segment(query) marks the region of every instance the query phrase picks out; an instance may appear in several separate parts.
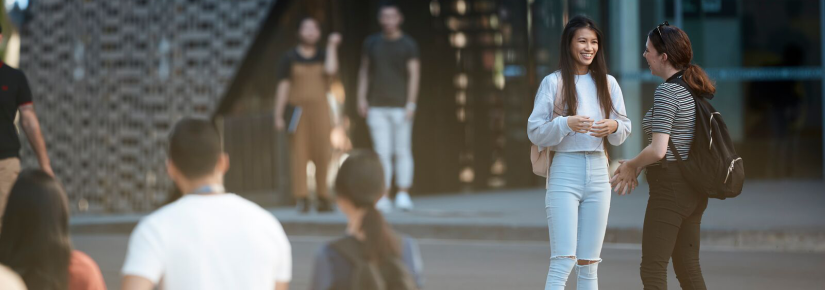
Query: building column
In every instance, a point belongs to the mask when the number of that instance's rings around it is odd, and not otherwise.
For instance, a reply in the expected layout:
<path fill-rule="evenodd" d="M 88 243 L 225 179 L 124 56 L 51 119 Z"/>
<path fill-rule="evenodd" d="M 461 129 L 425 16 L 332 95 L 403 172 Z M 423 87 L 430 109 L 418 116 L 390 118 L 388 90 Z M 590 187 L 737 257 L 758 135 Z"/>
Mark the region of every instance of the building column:
<path fill-rule="evenodd" d="M 628 115 L 632 124 L 632 134 L 622 146 L 618 147 L 617 156 L 612 159 L 614 164 L 619 159 L 632 158 L 642 150 L 644 142 L 644 135 L 641 129 L 641 123 L 644 113 L 641 92 L 641 79 L 637 78 L 620 77 L 638 72 L 645 39 L 640 35 L 639 0 L 627 0 L 625 1 L 610 1 L 609 8 L 610 14 L 609 18 L 612 32 L 610 47 L 610 67 L 614 75 L 620 76 L 619 81 Z"/>

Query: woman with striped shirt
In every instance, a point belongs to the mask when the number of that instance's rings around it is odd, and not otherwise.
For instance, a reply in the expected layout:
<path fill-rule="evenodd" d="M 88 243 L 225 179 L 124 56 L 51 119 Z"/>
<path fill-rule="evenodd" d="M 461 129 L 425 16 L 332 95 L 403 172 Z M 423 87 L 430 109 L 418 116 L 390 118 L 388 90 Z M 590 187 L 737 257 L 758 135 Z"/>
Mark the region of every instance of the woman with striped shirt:
<path fill-rule="evenodd" d="M 642 260 L 640 272 L 645 289 L 667 289 L 667 264 L 672 257 L 673 266 L 682 289 L 706 289 L 699 262 L 700 224 L 709 199 L 693 190 L 682 176 L 674 154 L 668 146 L 670 140 L 683 160 L 687 160 L 693 138 L 696 118 L 695 103 L 693 93 L 700 95 L 715 94 L 714 84 L 700 67 L 691 63 L 692 53 L 690 40 L 684 31 L 666 22 L 649 31 L 644 56 L 653 74 L 665 80 L 655 91 L 653 105 L 643 119 L 643 129 L 650 143 L 639 155 L 630 160 L 622 161 L 611 181 L 614 189 L 621 195 L 628 194 L 637 184 L 637 176 L 643 168 L 647 168 L 647 178 L 650 188 L 650 196 L 645 215 L 642 245 Z M 675 78 L 682 78 L 689 88 L 669 82 Z"/>

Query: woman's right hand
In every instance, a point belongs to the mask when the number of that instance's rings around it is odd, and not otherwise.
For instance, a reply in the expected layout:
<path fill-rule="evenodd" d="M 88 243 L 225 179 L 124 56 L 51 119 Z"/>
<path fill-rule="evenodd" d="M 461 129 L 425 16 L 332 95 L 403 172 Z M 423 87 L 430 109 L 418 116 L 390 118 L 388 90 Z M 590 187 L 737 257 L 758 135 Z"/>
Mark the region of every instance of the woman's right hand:
<path fill-rule="evenodd" d="M 594 120 L 587 116 L 581 116 L 577 115 L 575 116 L 571 116 L 567 117 L 567 123 L 570 128 L 575 132 L 580 133 L 588 133 L 594 123 Z"/>
<path fill-rule="evenodd" d="M 285 128 L 286 127 L 284 119 L 281 117 L 276 117 L 275 120 L 275 126 L 277 131 L 283 131 Z"/>
<path fill-rule="evenodd" d="M 328 38 L 328 45 L 337 48 L 340 44 L 342 40 L 342 38 L 341 34 L 337 32 L 334 32 L 330 34 Z"/>

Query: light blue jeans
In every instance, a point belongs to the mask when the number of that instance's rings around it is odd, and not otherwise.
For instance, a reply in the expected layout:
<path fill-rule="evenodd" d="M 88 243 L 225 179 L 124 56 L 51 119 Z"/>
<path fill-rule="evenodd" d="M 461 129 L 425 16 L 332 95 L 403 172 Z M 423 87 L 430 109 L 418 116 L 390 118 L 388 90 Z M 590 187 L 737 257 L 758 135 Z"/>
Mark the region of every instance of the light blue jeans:
<path fill-rule="evenodd" d="M 545 199 L 551 249 L 551 257 L 545 290 L 563 290 L 569 275 L 573 268 L 577 268 L 577 289 L 584 290 L 598 289 L 597 271 L 607 223 L 611 196 L 608 173 L 608 162 L 603 152 L 556 152 L 551 166 L 549 184 Z M 594 263 L 586 265 L 578 265 L 577 260 Z"/>
<path fill-rule="evenodd" d="M 366 120 L 369 127 L 373 142 L 374 148 L 379 157 L 384 169 L 385 184 L 389 189 L 393 175 L 393 167 L 395 173 L 396 187 L 409 189 L 412 185 L 413 181 L 413 173 L 414 165 L 411 144 L 413 121 L 406 118 L 406 108 L 382 107 L 370 107 L 368 113 Z M 393 157 L 395 162 L 393 165 Z"/>

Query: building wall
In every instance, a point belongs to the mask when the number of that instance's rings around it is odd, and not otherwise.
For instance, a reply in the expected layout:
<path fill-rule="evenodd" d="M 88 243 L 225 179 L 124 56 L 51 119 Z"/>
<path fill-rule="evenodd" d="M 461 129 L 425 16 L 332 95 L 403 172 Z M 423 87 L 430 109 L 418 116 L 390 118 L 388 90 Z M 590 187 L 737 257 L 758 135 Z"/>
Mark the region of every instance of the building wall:
<path fill-rule="evenodd" d="M 219 0 L 175 1 L 84 1 L 42 0 L 32 2 L 32 20 L 21 27 L 21 69 L 27 74 L 55 173 L 67 190 L 72 211 L 114 212 L 151 210 L 164 203 L 172 186 L 164 170 L 166 134 L 174 122 L 183 116 L 210 116 L 241 61 L 274 0 L 225 1 Z M 26 168 L 36 167 L 37 162 L 29 146 L 24 145 L 23 160 Z"/>

